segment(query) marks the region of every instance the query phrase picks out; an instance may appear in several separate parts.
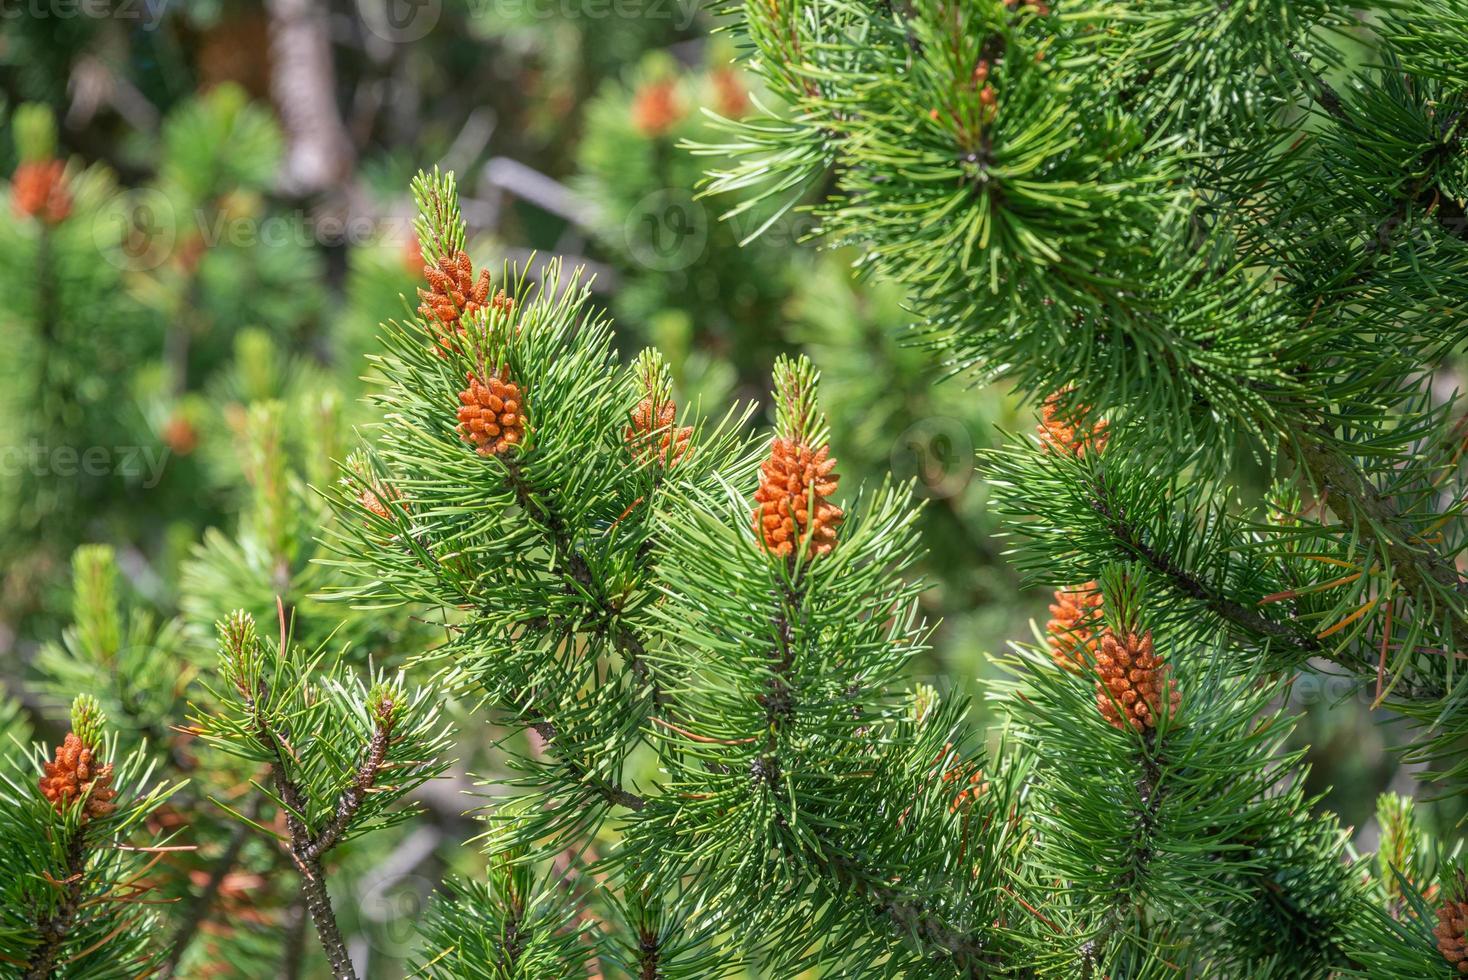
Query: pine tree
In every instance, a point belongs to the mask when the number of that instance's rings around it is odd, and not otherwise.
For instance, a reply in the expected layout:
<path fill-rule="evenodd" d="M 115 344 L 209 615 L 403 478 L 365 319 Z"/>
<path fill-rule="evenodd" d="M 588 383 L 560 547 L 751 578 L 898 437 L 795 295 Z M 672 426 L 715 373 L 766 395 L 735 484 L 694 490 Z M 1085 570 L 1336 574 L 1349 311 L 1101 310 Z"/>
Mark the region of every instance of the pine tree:
<path fill-rule="evenodd" d="M 136 385 L 157 436 L 188 447 L 213 499 L 209 530 L 181 562 L 177 618 L 155 617 L 129 580 L 136 558 L 94 545 L 73 553 L 72 624 L 27 663 L 30 721 L 0 701 L 1 964 L 23 977 L 191 976 L 263 963 L 351 978 L 377 971 L 352 944 L 361 871 L 430 807 L 483 822 L 420 920 L 410 969 L 430 978 L 692 977 L 1447 977 L 1468 973 L 1468 887 L 1460 836 L 1465 740 L 1462 429 L 1452 384 L 1462 360 L 1468 10 L 1455 0 L 1357 10 L 1322 1 L 1220 9 L 1172 0 L 1137 8 L 968 0 L 866 5 L 760 0 L 735 7 L 731 29 L 758 97 L 729 105 L 726 140 L 698 149 L 739 222 L 717 231 L 729 263 L 779 267 L 786 250 L 735 252 L 732 231 L 806 212 L 876 286 L 774 279 L 760 283 L 813 334 L 820 359 L 775 357 L 769 406 L 723 406 L 716 383 L 690 389 L 671 356 L 651 347 L 627 359 L 579 270 L 484 266 L 463 222 L 455 177 L 436 169 L 412 181 L 417 243 L 353 265 L 360 305 L 390 315 L 367 365 L 365 404 L 345 406 L 324 368 L 291 356 L 283 327 L 319 307 L 283 294 L 316 274 L 302 250 L 184 244 L 155 272 L 87 267 L 78 220 L 96 217 L 106 174 L 61 161 L 44 111 L 18 112 L 19 157 L 1 249 L 9 320 L 57 334 L 6 409 L 11 431 L 74 439 L 119 420 L 95 410 L 105 359 L 87 366 L 82 323 L 148 322 L 154 373 Z M 934 526 L 907 483 L 870 477 L 912 406 L 895 398 L 956 371 L 990 389 L 943 389 L 965 420 L 985 417 L 1002 384 L 1030 399 L 1036 418 L 979 455 L 987 495 L 1029 582 L 1054 600 L 1032 637 L 993 657 L 981 704 L 912 680 L 937 626 L 928 620 L 922 527 L 980 526 L 952 507 Z M 1296 687 L 1317 674 L 1348 678 L 1385 723 L 1405 719 L 1402 752 L 1423 792 L 1378 800 L 1375 841 L 1346 831 L 1312 781 Z M 238 91 L 223 85 L 169 117 L 155 190 L 196 216 L 260 215 L 279 137 Z M 629 97 L 609 88 L 591 115 L 586 177 L 616 213 L 640 191 L 648 164 L 694 170 L 673 141 L 708 138 L 683 115 L 686 73 L 654 58 Z M 66 553 L 42 531 L 94 506 L 26 483 L 6 490 L 7 546 Z M 871 371 L 820 338 L 886 326 L 903 305 L 921 344 Z M 663 308 L 671 283 L 645 271 L 616 309 Z M 432 796 L 463 750 L 477 789 Z M 87 277 L 119 289 L 78 297 L 54 285 Z M 45 724 L 52 704 L 72 704 L 69 732 Z M 617 43 L 666 30 L 623 24 Z"/>
<path fill-rule="evenodd" d="M 1461 425 L 1453 386 L 1464 336 L 1460 285 L 1468 252 L 1464 207 L 1468 97 L 1459 41 L 1468 12 L 1454 2 L 1385 7 L 1369 16 L 1333 3 L 1219 10 L 1178 2 L 1136 8 L 938 1 L 866 8 L 820 3 L 739 4 L 735 29 L 747 43 L 748 66 L 784 103 L 726 126 L 737 163 L 712 175 L 710 190 L 787 207 L 829 179 L 835 190 L 814 206 L 823 240 L 856 249 L 860 271 L 907 286 L 920 337 L 982 380 L 1006 377 L 1043 406 L 1041 436 L 987 456 L 986 472 L 1032 580 L 1058 590 L 1050 645 L 1061 665 L 1096 676 L 1106 720 L 1142 733 L 1140 796 L 1120 811 L 1140 820 L 1123 851 L 1084 867 L 1127 876 L 1115 907 L 1136 906 L 1126 925 L 1091 900 L 1061 930 L 1091 935 L 1070 968 L 1134 975 L 1179 964 L 1247 964 L 1264 972 L 1381 969 L 1392 975 L 1435 975 L 1444 962 L 1393 958 L 1352 930 L 1337 840 L 1303 823 L 1309 802 L 1254 789 L 1290 814 L 1267 822 L 1281 865 L 1266 872 L 1290 899 L 1272 918 L 1218 918 L 1245 949 L 1200 943 L 1140 891 L 1139 855 L 1169 855 L 1162 874 L 1181 884 L 1190 847 L 1164 846 L 1150 776 L 1180 777 L 1151 759 L 1176 724 L 1197 735 L 1217 722 L 1254 732 L 1264 703 L 1230 702 L 1226 690 L 1255 691 L 1319 669 L 1356 678 L 1364 698 L 1416 726 L 1403 755 L 1435 791 L 1461 793 L 1468 726 L 1459 661 L 1468 638 L 1463 577 Z M 1071 721 L 1054 724 L 1057 692 L 1042 700 L 1021 683 L 1019 737 L 1056 764 L 1061 818 L 1093 812 L 1125 761 L 1089 788 L 1075 768 L 1090 757 Z M 1378 879 L 1394 896 L 1392 937 L 1424 934 L 1430 881 L 1405 885 L 1388 857 Z M 1107 623 L 1097 643 L 1088 598 L 1111 575 L 1101 606 L 1115 617 L 1119 568 L 1139 593 L 1147 634 Z M 1456 964 L 1456 897 L 1438 897 L 1441 956 Z M 1288 757 L 1238 747 L 1224 768 L 1231 779 Z M 1053 880 L 1083 884 L 1077 836 L 1053 841 L 1066 856 Z M 1208 649 L 1209 676 L 1188 681 L 1190 649 Z M 1235 889 L 1251 875 L 1243 861 L 1223 878 Z M 1064 683 L 1037 661 L 1019 673 Z"/>

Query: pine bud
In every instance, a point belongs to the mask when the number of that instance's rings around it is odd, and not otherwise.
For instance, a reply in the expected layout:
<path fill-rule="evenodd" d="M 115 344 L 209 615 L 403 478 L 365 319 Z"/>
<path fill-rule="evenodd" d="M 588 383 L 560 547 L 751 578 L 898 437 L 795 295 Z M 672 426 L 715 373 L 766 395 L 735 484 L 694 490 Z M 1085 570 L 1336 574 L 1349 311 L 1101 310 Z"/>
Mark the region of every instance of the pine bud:
<path fill-rule="evenodd" d="M 812 557 L 827 554 L 836 544 L 836 529 L 844 518 L 843 512 L 826 499 L 837 490 L 839 475 L 834 472 L 837 461 L 829 456 L 829 446 L 823 445 L 814 449 L 802 442 L 778 437 L 772 441 L 770 455 L 761 468 L 758 488 L 755 493 L 755 527 L 766 550 L 777 556 L 788 557 L 808 542 Z"/>
<path fill-rule="evenodd" d="M 1445 960 L 1460 974 L 1468 975 L 1468 938 L 1464 938 L 1468 931 L 1468 901 L 1458 901 L 1448 900 L 1436 909 L 1438 923 L 1433 931 L 1438 943 L 1438 947 Z"/>
<path fill-rule="evenodd" d="M 75 802 L 82 801 L 82 820 L 102 818 L 115 811 L 116 790 L 112 786 L 113 768 L 111 764 L 100 764 L 95 748 L 100 744 L 101 713 L 94 699 L 82 695 L 73 706 L 73 731 L 66 735 L 63 744 L 56 749 L 54 760 L 43 763 L 44 774 L 39 781 L 40 794 L 53 805 L 58 813 L 63 813 Z"/>
<path fill-rule="evenodd" d="M 632 103 L 631 114 L 634 127 L 647 138 L 657 138 L 667 133 L 682 117 L 682 110 L 677 97 L 677 85 L 675 79 L 663 79 L 645 83 L 637 92 Z"/>
<path fill-rule="evenodd" d="M 1068 389 L 1051 394 L 1044 402 L 1041 412 L 1041 422 L 1038 428 L 1042 445 L 1051 452 L 1079 457 L 1089 452 L 1099 453 L 1104 450 L 1108 437 L 1106 420 L 1087 421 L 1088 409 L 1083 406 L 1068 406 L 1064 404 Z"/>
<path fill-rule="evenodd" d="M 634 458 L 643 463 L 657 462 L 665 468 L 673 468 L 688 452 L 692 430 L 690 426 L 676 427 L 676 406 L 671 399 L 657 401 L 654 394 L 650 393 L 639 402 L 631 414 L 631 424 L 624 430 L 624 439 Z"/>
<path fill-rule="evenodd" d="M 462 332 L 461 317 L 472 316 L 487 308 L 507 313 L 513 310 L 513 301 L 501 290 L 490 299 L 491 284 L 488 270 L 481 270 L 475 279 L 470 258 L 465 251 L 459 250 L 454 256 L 440 258 L 437 265 L 423 265 L 423 273 L 431 289 L 417 289 L 421 302 L 417 312 L 431 326 L 438 325 L 437 342 L 441 353 L 446 355 L 456 348 L 458 335 Z"/>
<path fill-rule="evenodd" d="M 1052 617 L 1047 624 L 1048 641 L 1052 658 L 1056 665 L 1071 671 L 1077 671 L 1094 661 L 1101 617 L 1102 597 L 1098 582 L 1091 581 L 1078 586 L 1057 589 L 1049 609 Z"/>
<path fill-rule="evenodd" d="M 70 711 L 71 728 L 86 745 L 93 746 L 101 744 L 104 729 L 106 722 L 106 716 L 96 698 L 89 694 L 80 694 L 74 700 Z"/>
<path fill-rule="evenodd" d="M 464 440 L 474 444 L 478 453 L 486 457 L 498 454 L 520 443 L 523 439 L 527 419 L 523 412 L 523 398 L 518 385 L 497 375 L 490 375 L 484 383 L 471 373 L 467 377 L 469 386 L 459 393 L 458 430 Z M 505 375 L 505 369 L 501 368 L 499 375 Z"/>
<path fill-rule="evenodd" d="M 261 689 L 261 675 L 263 670 L 262 653 L 254 618 L 244 610 L 234 610 L 226 620 L 216 623 L 219 645 L 221 675 L 244 697 L 253 701 L 259 694 Z"/>
<path fill-rule="evenodd" d="M 12 176 L 11 195 L 13 212 L 20 217 L 32 217 L 53 225 L 63 221 L 71 213 L 72 199 L 66 185 L 63 161 L 55 159 L 21 162 Z"/>
<path fill-rule="evenodd" d="M 379 681 L 368 691 L 367 706 L 374 719 L 390 727 L 402 713 L 405 697 L 403 691 L 395 685 L 385 681 Z"/>
<path fill-rule="evenodd" d="M 1162 693 L 1166 689 L 1169 704 L 1168 714 L 1176 714 L 1181 698 L 1175 683 L 1168 676 L 1168 666 L 1154 652 L 1151 631 L 1139 635 L 1132 633 L 1122 637 L 1110 632 L 1103 634 L 1096 658 L 1096 702 L 1102 716 L 1116 729 L 1125 730 L 1128 726 L 1138 731 L 1156 727 Z"/>
<path fill-rule="evenodd" d="M 401 495 L 395 487 L 379 482 L 374 482 L 371 486 L 362 490 L 358 496 L 358 503 L 367 511 L 384 520 L 392 520 L 392 514 L 389 502 L 401 502 Z"/>

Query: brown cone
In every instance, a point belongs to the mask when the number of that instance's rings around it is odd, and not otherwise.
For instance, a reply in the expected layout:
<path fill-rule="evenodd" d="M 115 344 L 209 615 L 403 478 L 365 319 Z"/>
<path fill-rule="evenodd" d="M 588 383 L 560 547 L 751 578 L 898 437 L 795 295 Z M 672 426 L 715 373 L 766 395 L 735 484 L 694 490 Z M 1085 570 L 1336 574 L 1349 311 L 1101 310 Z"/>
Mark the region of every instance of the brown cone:
<path fill-rule="evenodd" d="M 1468 901 L 1447 901 L 1436 909 L 1438 924 L 1434 929 L 1434 935 L 1437 939 L 1440 952 L 1446 961 L 1460 974 L 1468 975 L 1468 939 L 1464 938 L 1468 930 Z"/>
<path fill-rule="evenodd" d="M 804 444 L 783 437 L 772 440 L 770 456 L 761 468 L 759 487 L 756 491 L 755 527 L 767 551 L 779 556 L 789 556 L 808 540 L 812 557 L 827 554 L 836 544 L 836 529 L 844 518 L 842 511 L 826 500 L 837 488 L 840 476 L 833 471 L 837 461 L 829 456 L 829 447 L 824 445 L 815 450 Z"/>
<path fill-rule="evenodd" d="M 111 764 L 97 765 L 92 748 L 86 746 L 76 734 L 68 732 L 62 745 L 57 748 L 54 761 L 44 763 L 44 773 L 39 782 L 40 793 L 61 813 L 76 799 L 85 798 L 83 814 L 85 819 L 105 817 L 115 811 L 116 790 L 112 788 L 113 768 Z"/>
<path fill-rule="evenodd" d="M 460 407 L 457 413 L 459 423 L 458 430 L 462 438 L 474 444 L 478 453 L 484 456 L 496 455 L 520 443 L 523 439 L 526 422 L 521 391 L 518 385 L 495 375 L 490 375 L 486 382 L 482 382 L 471 372 L 468 376 L 469 386 L 459 393 Z"/>
<path fill-rule="evenodd" d="M 1090 452 L 1097 453 L 1103 451 L 1108 438 L 1106 420 L 1088 421 L 1087 417 L 1088 410 L 1083 406 L 1073 406 L 1068 409 L 1062 404 L 1066 391 L 1062 390 L 1048 397 L 1041 407 L 1041 422 L 1038 428 L 1042 445 L 1051 452 L 1080 457 Z"/>
<path fill-rule="evenodd" d="M 1093 662 L 1099 640 L 1098 634 L 1101 618 L 1102 598 L 1097 582 L 1091 581 L 1078 586 L 1058 589 L 1054 592 L 1054 602 L 1048 606 L 1052 617 L 1047 624 L 1048 641 L 1052 658 L 1057 665 L 1067 670 L 1076 671 Z"/>
<path fill-rule="evenodd" d="M 1123 731 L 1128 726 L 1139 731 L 1156 726 L 1163 689 L 1167 691 L 1170 714 L 1175 714 L 1181 698 L 1175 683 L 1168 676 L 1168 667 L 1154 652 L 1151 632 L 1120 637 L 1108 631 L 1102 637 L 1096 656 L 1096 703 L 1102 715 L 1113 727 Z"/>
<path fill-rule="evenodd" d="M 63 161 L 54 159 L 20 163 L 12 177 L 12 207 L 17 216 L 38 218 L 50 224 L 59 223 L 70 214 L 72 203 L 65 181 Z"/>
<path fill-rule="evenodd" d="M 624 431 L 624 440 L 637 461 L 647 463 L 656 460 L 667 469 L 676 465 L 687 453 L 693 427 L 676 427 L 676 407 L 670 399 L 656 406 L 652 396 L 643 398 L 632 412 L 631 423 Z"/>

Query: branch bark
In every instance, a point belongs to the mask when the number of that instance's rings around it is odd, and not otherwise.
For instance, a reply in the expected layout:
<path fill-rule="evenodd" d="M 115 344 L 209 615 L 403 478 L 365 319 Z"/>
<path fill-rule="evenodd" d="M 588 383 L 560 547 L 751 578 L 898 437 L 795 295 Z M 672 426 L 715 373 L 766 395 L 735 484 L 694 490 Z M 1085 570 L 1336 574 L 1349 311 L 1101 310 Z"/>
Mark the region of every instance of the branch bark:
<path fill-rule="evenodd" d="M 334 914 L 320 857 L 311 853 L 311 835 L 303 820 L 307 809 L 303 794 L 289 774 L 280 737 L 270 726 L 260 706 L 258 693 L 249 699 L 248 707 L 254 718 L 257 739 L 272 755 L 271 769 L 276 790 L 286 807 L 285 815 L 290 837 L 290 853 L 300 875 L 304 902 L 315 926 L 334 980 L 358 980 L 354 967 Z"/>
<path fill-rule="evenodd" d="M 64 875 L 61 886 L 63 895 L 53 911 L 40 919 L 37 926 L 42 941 L 27 967 L 23 980 L 49 980 L 58 965 L 57 961 L 62 947 L 72 928 L 81 899 L 86 860 L 85 825 L 78 825 L 67 840 Z"/>

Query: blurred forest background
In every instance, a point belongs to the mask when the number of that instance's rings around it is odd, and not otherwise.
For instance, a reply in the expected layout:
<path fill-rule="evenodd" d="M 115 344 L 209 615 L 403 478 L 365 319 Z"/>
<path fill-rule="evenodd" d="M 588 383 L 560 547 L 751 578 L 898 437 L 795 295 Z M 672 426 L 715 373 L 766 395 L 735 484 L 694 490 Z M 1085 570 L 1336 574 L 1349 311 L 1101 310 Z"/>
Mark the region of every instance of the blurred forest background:
<path fill-rule="evenodd" d="M 237 606 L 274 623 L 277 594 L 296 613 L 298 638 L 342 646 L 359 663 L 404 663 L 439 639 L 421 610 L 359 611 L 320 598 L 334 583 L 314 540 L 329 511 L 311 488 L 330 484 L 368 415 L 360 402 L 379 321 L 410 315 L 422 276 L 406 189 L 415 170 L 438 166 L 458 172 L 476 267 L 536 270 L 551 254 L 588 267 L 626 355 L 656 343 L 672 362 L 679 396 L 712 407 L 763 396 L 775 355 L 805 350 L 820 368 L 845 490 L 890 470 L 925 500 L 927 613 L 939 625 L 920 678 L 940 688 L 977 692 L 989 654 L 1043 624 L 1053 582 L 1023 583 L 1010 566 L 973 457 L 1005 431 L 1032 431 L 1037 410 L 1012 392 L 953 377 L 909 336 L 902 294 L 853 279 L 850 256 L 804 248 L 801 215 L 763 229 L 747 214 L 719 221 L 725 202 L 697 197 L 701 175 L 722 162 L 682 144 L 715 139 L 706 112 L 737 118 L 761 95 L 738 69 L 714 13 L 691 0 L 13 0 L 0 10 L 0 173 L 14 175 L 0 240 L 0 672 L 17 728 L 51 740 L 64 730 L 65 704 L 87 685 L 184 767 L 197 766 L 180 725 L 195 675 L 212 665 L 212 622 Z M 353 899 L 340 903 L 367 976 L 397 976 L 422 900 L 448 867 L 473 868 L 476 826 L 449 788 L 422 793 L 430 818 L 372 840 L 373 855 L 343 849 Z M 1376 793 L 1413 790 L 1360 699 L 1318 676 L 1295 685 L 1318 788 L 1369 845 Z M 295 914 L 273 890 L 263 840 L 255 874 L 228 881 L 203 974 L 230 975 L 224 944 L 240 943 L 268 962 L 297 941 Z M 498 737 L 460 704 L 459 783 L 491 770 Z M 72 551 L 90 541 L 113 546 L 119 581 L 73 583 Z M 202 778 L 188 790 L 205 810 L 232 790 Z M 190 830 L 205 856 L 223 843 L 222 824 Z M 83 626 L 107 608 L 118 635 L 106 644 Z M 38 202 L 33 180 L 48 165 L 64 174 Z"/>

